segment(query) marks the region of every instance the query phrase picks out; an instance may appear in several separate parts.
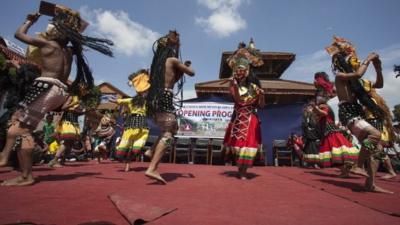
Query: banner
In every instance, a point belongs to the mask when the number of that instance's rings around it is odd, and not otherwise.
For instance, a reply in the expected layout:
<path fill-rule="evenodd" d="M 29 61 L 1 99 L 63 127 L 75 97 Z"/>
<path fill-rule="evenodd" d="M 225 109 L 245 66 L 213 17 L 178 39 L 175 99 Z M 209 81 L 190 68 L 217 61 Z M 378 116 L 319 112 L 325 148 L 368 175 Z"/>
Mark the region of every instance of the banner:
<path fill-rule="evenodd" d="M 225 134 L 225 130 L 231 118 L 233 111 L 233 103 L 202 102 L 188 102 L 184 103 L 181 109 L 177 111 L 178 124 L 179 128 L 176 136 L 192 137 L 197 138 L 223 138 Z"/>
<path fill-rule="evenodd" d="M 113 93 L 108 93 L 110 94 L 102 94 L 100 100 L 100 104 L 106 103 L 110 102 L 111 99 L 116 100 L 117 98 L 117 94 Z"/>

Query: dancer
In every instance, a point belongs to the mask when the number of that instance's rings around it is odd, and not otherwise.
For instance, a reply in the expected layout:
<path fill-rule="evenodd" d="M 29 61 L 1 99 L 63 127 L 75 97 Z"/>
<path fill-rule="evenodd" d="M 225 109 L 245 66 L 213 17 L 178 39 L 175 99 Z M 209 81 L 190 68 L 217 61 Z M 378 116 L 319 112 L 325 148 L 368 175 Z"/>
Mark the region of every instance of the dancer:
<path fill-rule="evenodd" d="M 392 192 L 379 187 L 375 184 L 375 177 L 381 158 L 382 147 L 380 143 L 381 137 L 381 133 L 364 119 L 364 113 L 362 107 L 363 106 L 379 117 L 383 115 L 380 109 L 365 92 L 359 80 L 363 76 L 371 62 L 373 62 L 377 74 L 382 72 L 378 65 L 379 55 L 375 53 L 370 53 L 364 61 L 360 63 L 353 46 L 350 42 L 342 38 L 334 37 L 333 43 L 325 49 L 332 57 L 332 65 L 335 76 L 335 83 L 339 104 L 339 118 L 342 124 L 348 127 L 354 136 L 355 135 L 361 144 L 359 160 L 363 160 L 364 155 L 367 161 L 367 171 L 369 176 L 366 180 L 365 187 L 366 191 L 388 193 Z"/>
<path fill-rule="evenodd" d="M 15 34 L 16 38 L 23 42 L 36 47 L 41 56 L 41 76 L 35 80 L 21 104 L 20 108 L 15 114 L 16 121 L 14 121 L 8 131 L 6 143 L 1 154 L 0 161 L 0 166 L 6 165 L 13 145 L 18 149 L 17 152 L 21 167 L 22 175 L 15 178 L 4 181 L 1 185 L 29 185 L 34 183 L 34 179 L 32 175 L 32 152 L 34 145 L 34 141 L 31 134 L 45 114 L 58 108 L 66 101 L 67 95 L 67 86 L 65 85 L 70 73 L 72 60 L 72 56 L 75 55 L 77 60 L 77 77 L 71 86 L 75 87 L 82 82 L 86 83 L 91 87 L 93 84 L 93 78 L 89 68 L 84 59 L 82 52 L 82 45 L 86 45 L 103 53 L 111 56 L 112 53 L 106 44 L 113 44 L 106 40 L 83 37 L 79 32 L 84 30 L 81 26 L 82 21 L 78 13 L 71 10 L 65 7 L 57 6 L 54 10 L 54 16 L 47 30 L 43 35 L 37 37 L 27 36 L 27 31 L 38 19 L 40 15 L 37 13 L 28 15 L 26 21 L 18 29 Z M 70 41 L 72 44 L 72 48 L 67 46 Z"/>
<path fill-rule="evenodd" d="M 245 180 L 247 179 L 247 169 L 253 166 L 254 159 L 261 143 L 260 121 L 257 115 L 257 108 L 261 108 L 265 105 L 264 94 L 259 81 L 253 74 L 250 66 L 257 67 L 263 65 L 263 62 L 261 58 L 255 50 L 253 41 L 251 40 L 248 48 L 243 44 L 239 45 L 239 49 L 227 60 L 229 66 L 232 68 L 233 74 L 230 80 L 230 92 L 232 95 L 235 103 L 234 107 L 234 111 L 229 129 L 226 133 L 224 140 L 225 146 L 223 146 L 236 154 L 236 164 L 238 168 L 238 174 L 240 179 Z"/>
<path fill-rule="evenodd" d="M 319 162 L 320 164 L 319 155 L 319 148 L 321 136 L 321 130 L 317 118 L 316 114 L 314 111 L 315 102 L 311 101 L 304 107 L 302 122 L 301 126 L 302 130 L 302 136 L 304 141 L 303 156 L 303 161 L 307 167 L 313 167 L 319 170 Z"/>
<path fill-rule="evenodd" d="M 327 101 L 335 96 L 334 84 L 329 80 L 329 76 L 324 72 L 317 72 L 314 76 L 314 84 L 317 89 L 316 94 L 317 105 L 315 105 L 314 110 L 318 118 L 321 129 L 322 138 L 319 148 L 319 155 L 320 165 L 323 167 L 329 167 L 333 165 L 340 165 L 341 173 L 338 177 L 349 177 L 349 172 L 357 171 L 367 176 L 366 172 L 362 171 L 358 171 L 356 164 L 358 157 L 359 149 L 353 146 L 351 142 L 344 136 L 340 129 L 336 126 L 334 114 L 331 108 L 327 105 Z"/>
<path fill-rule="evenodd" d="M 110 143 L 115 133 L 115 131 L 111 117 L 111 115 L 104 115 L 101 119 L 99 124 L 96 130 L 95 129 L 95 133 L 97 137 L 97 145 L 94 149 L 94 152 L 97 156 L 97 162 L 101 164 L 101 159 L 107 159 L 108 157 Z"/>
<path fill-rule="evenodd" d="M 150 88 L 147 97 L 147 109 L 150 116 L 152 116 L 155 122 L 162 132 L 150 151 L 145 154 L 152 157 L 151 161 L 145 175 L 166 184 L 166 182 L 157 171 L 161 159 L 166 149 L 172 146 L 174 135 L 177 131 L 178 128 L 174 104 L 174 95 L 173 90 L 175 83 L 178 83 L 178 93 L 182 91 L 184 80 L 184 74 L 191 76 L 195 74 L 194 70 L 190 67 L 191 63 L 190 61 L 186 61 L 183 63 L 178 59 L 179 55 L 180 40 L 179 35 L 176 31 L 170 31 L 167 35 L 161 38 L 156 41 L 157 49 L 155 50 L 150 72 Z"/>
<path fill-rule="evenodd" d="M 349 172 L 354 166 L 357 162 L 359 151 L 356 147 L 354 147 L 350 141 L 346 139 L 339 129 L 335 124 L 335 120 L 333 110 L 326 104 L 327 100 L 321 97 L 318 101 L 318 105 L 315 106 L 314 111 L 317 113 L 322 132 L 322 136 L 321 141 L 319 148 L 319 152 L 320 164 L 323 167 L 330 167 L 333 165 L 340 165 L 341 173 L 338 177 L 349 177 Z"/>
<path fill-rule="evenodd" d="M 64 110 L 61 120 L 60 120 L 56 131 L 57 135 L 56 134 L 59 145 L 57 151 L 54 158 L 48 163 L 48 167 L 62 167 L 64 164 L 66 155 L 70 153 L 75 142 L 80 139 L 80 130 L 79 126 L 78 117 L 83 114 L 83 110 L 80 103 L 79 97 L 76 95 L 70 95 L 62 108 L 63 112 Z"/>
<path fill-rule="evenodd" d="M 111 101 L 128 107 L 129 113 L 126 117 L 124 123 L 124 129 L 121 140 L 117 147 L 116 157 L 125 162 L 125 172 L 128 172 L 130 169 L 130 163 L 133 158 L 138 155 L 145 144 L 149 134 L 149 129 L 147 125 L 146 112 L 146 96 L 150 87 L 149 81 L 149 76 L 147 70 L 139 70 L 138 72 L 133 74 L 129 76 L 130 83 L 136 91 L 137 95 L 133 98 L 117 99 L 116 101 L 112 100 Z"/>

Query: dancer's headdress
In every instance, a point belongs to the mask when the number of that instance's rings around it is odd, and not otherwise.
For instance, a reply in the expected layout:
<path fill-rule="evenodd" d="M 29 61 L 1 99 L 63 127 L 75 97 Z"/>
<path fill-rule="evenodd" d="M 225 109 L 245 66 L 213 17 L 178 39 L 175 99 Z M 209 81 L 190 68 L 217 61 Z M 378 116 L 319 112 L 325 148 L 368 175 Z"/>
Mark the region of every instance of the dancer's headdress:
<path fill-rule="evenodd" d="M 136 92 L 143 92 L 149 89 L 150 87 L 148 70 L 142 69 L 135 73 L 131 74 L 128 79 L 129 79 L 129 84 L 133 86 L 135 88 Z"/>
<path fill-rule="evenodd" d="M 227 62 L 229 66 L 232 70 L 236 70 L 236 68 L 241 67 L 245 67 L 248 69 L 250 65 L 254 67 L 259 67 L 263 65 L 264 63 L 260 54 L 259 50 L 255 48 L 255 47 L 253 39 L 251 39 L 248 48 L 242 41 L 239 45 L 238 48 L 227 60 Z"/>

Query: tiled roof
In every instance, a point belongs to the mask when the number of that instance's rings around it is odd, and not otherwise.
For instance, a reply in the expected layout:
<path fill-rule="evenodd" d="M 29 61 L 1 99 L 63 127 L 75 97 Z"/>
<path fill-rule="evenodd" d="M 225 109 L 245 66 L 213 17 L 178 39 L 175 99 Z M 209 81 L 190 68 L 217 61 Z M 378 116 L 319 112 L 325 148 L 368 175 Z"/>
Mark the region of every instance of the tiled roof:
<path fill-rule="evenodd" d="M 254 74 L 261 80 L 264 79 L 275 79 L 279 78 L 295 59 L 295 54 L 286 52 L 260 52 L 262 58 L 264 62 L 264 65 L 258 68 L 253 69 Z M 223 52 L 221 58 L 220 71 L 219 78 L 227 78 L 231 76 L 232 70 L 228 65 L 226 61 L 228 57 L 232 55 L 235 52 Z"/>
<path fill-rule="evenodd" d="M 261 85 L 267 95 L 281 95 L 288 94 L 307 95 L 311 96 L 315 94 L 315 88 L 313 84 L 304 82 L 287 80 L 277 79 L 273 79 L 269 80 L 261 80 Z M 229 93 L 229 82 L 226 83 L 227 79 L 219 79 L 221 80 L 216 80 L 199 83 L 195 83 L 195 89 L 197 93 L 205 92 L 214 93 Z"/>

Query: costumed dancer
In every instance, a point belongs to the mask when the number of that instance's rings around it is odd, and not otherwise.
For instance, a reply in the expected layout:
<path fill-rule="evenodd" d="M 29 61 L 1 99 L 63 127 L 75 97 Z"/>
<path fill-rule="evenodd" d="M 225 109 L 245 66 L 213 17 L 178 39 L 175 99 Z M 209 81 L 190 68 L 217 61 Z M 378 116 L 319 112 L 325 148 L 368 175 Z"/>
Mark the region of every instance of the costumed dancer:
<path fill-rule="evenodd" d="M 311 101 L 305 107 L 303 112 L 302 125 L 301 123 L 303 142 L 304 140 L 303 157 L 303 161 L 308 167 L 311 166 L 319 170 L 319 162 L 320 164 L 319 155 L 319 148 L 321 136 L 321 130 L 315 112 L 314 113 L 315 102 Z"/>
<path fill-rule="evenodd" d="M 324 77 L 325 84 L 329 84 L 331 85 L 319 86 L 323 88 L 319 90 L 317 84 L 317 104 L 314 108 L 314 112 L 318 115 L 318 119 L 321 129 L 322 136 L 319 148 L 319 153 L 320 165 L 323 167 L 330 167 L 333 165 L 340 165 L 341 172 L 340 177 L 348 177 L 351 170 L 357 162 L 359 151 L 342 133 L 340 129 L 336 126 L 334 114 L 331 108 L 327 104 L 328 99 L 334 97 L 333 93 L 331 92 L 333 84 L 329 80 L 328 75 L 324 72 L 317 72 L 314 77 Z"/>
<path fill-rule="evenodd" d="M 138 155 L 145 144 L 149 135 L 149 129 L 147 124 L 146 111 L 146 98 L 149 88 L 150 88 L 148 71 L 144 70 L 139 70 L 138 72 L 133 74 L 129 76 L 129 80 L 130 84 L 134 87 L 137 94 L 136 96 L 132 98 L 118 99 L 114 102 L 121 105 L 127 106 L 129 113 L 125 118 L 124 125 L 124 130 L 120 142 L 117 147 L 116 156 L 120 160 L 125 162 L 125 170 L 127 173 L 130 169 L 130 161 Z"/>
<path fill-rule="evenodd" d="M 150 72 L 150 87 L 146 103 L 147 105 L 148 115 L 152 117 L 161 131 L 160 135 L 156 142 L 153 144 L 152 149 L 146 152 L 146 155 L 152 158 L 148 168 L 145 173 L 146 176 L 166 184 L 166 182 L 157 171 L 161 159 L 166 149 L 172 146 L 173 140 L 178 128 L 176 116 L 176 111 L 174 105 L 174 97 L 180 93 L 182 98 L 182 94 L 185 75 L 194 76 L 195 72 L 190 66 L 191 62 L 186 60 L 183 64 L 179 59 L 179 52 L 180 44 L 179 33 L 175 31 L 170 31 L 166 36 L 162 37 L 156 41 L 156 50 L 153 49 L 154 55 Z M 173 90 L 175 83 L 178 83 L 178 93 L 174 94 Z"/>
<path fill-rule="evenodd" d="M 77 77 L 71 86 L 76 87 L 78 83 L 83 82 L 87 83 L 89 87 L 93 85 L 93 78 L 90 70 L 84 59 L 82 45 L 87 46 L 104 54 L 112 56 L 112 53 L 107 45 L 113 43 L 107 40 L 87 37 L 79 33 L 85 29 L 84 21 L 80 18 L 79 13 L 63 6 L 42 2 L 41 6 L 45 5 L 49 7 L 41 7 L 41 14 L 47 14 L 53 16 L 46 32 L 39 36 L 35 37 L 27 35 L 27 30 L 39 19 L 40 13 L 29 14 L 25 22 L 18 29 L 15 34 L 16 38 L 23 42 L 36 47 L 41 59 L 41 76 L 35 80 L 15 114 L 16 121 L 12 123 L 7 134 L 7 140 L 0 157 L 0 166 L 6 165 L 13 145 L 18 149 L 17 152 L 21 167 L 22 175 L 15 178 L 4 181 L 1 185 L 26 185 L 33 184 L 34 180 L 32 174 L 32 151 L 34 147 L 32 133 L 46 113 L 60 108 L 67 98 L 67 89 L 66 82 L 69 76 L 71 68 L 72 57 L 76 55 L 77 67 Z M 67 46 L 69 42 L 73 43 L 71 47 Z"/>
<path fill-rule="evenodd" d="M 261 108 L 265 105 L 264 94 L 259 81 L 252 73 L 250 66 L 257 67 L 261 66 L 264 63 L 258 52 L 254 47 L 253 41 L 251 40 L 248 49 L 242 42 L 239 46 L 239 49 L 230 57 L 226 60 L 231 69 L 232 68 L 233 74 L 230 80 L 230 93 L 232 94 L 235 105 L 234 106 L 234 112 L 232 116 L 231 123 L 225 135 L 224 142 L 224 147 L 233 153 L 234 151 L 236 158 L 236 164 L 238 168 L 238 174 L 240 179 L 246 180 L 247 170 L 248 168 L 253 166 L 254 159 L 261 143 L 260 121 L 257 115 L 257 108 Z"/>
<path fill-rule="evenodd" d="M 392 122 L 392 118 L 390 110 L 385 101 L 377 92 L 376 89 L 383 87 L 383 80 L 382 73 L 379 73 L 375 83 L 373 83 L 369 80 L 365 79 L 360 80 L 365 90 L 382 111 L 383 113 L 382 117 L 378 117 L 373 113 L 364 107 L 364 110 L 367 122 L 369 123 L 381 132 L 381 143 L 384 148 L 392 148 L 395 140 L 396 139 Z M 388 179 L 395 178 L 397 174 L 393 168 L 390 157 L 384 152 L 382 152 L 382 161 L 387 169 L 389 173 L 381 177 L 384 179 Z M 381 69 L 380 61 L 376 60 L 377 67 Z M 364 163 L 360 160 L 359 166 L 361 167 Z"/>
<path fill-rule="evenodd" d="M 95 132 L 97 139 L 97 146 L 95 146 L 94 151 L 94 152 L 97 156 L 98 163 L 102 162 L 101 161 L 101 158 L 106 159 L 108 158 L 109 148 L 111 141 L 115 133 L 115 130 L 113 126 L 113 122 L 111 116 L 112 115 L 104 115 L 101 119 L 99 124 Z"/>
<path fill-rule="evenodd" d="M 350 42 L 342 38 L 334 37 L 333 43 L 325 49 L 332 57 L 332 66 L 335 77 L 335 85 L 339 102 L 339 118 L 342 124 L 348 127 L 352 134 L 357 137 L 361 145 L 359 160 L 363 161 L 366 157 L 367 165 L 367 172 L 369 177 L 366 180 L 365 187 L 366 191 L 389 193 L 393 193 L 380 187 L 375 184 L 375 177 L 381 158 L 382 146 L 380 142 L 381 138 L 381 133 L 365 120 L 364 112 L 362 106 L 366 107 L 369 111 L 378 117 L 382 117 L 383 112 L 365 91 L 359 80 L 365 73 L 370 63 L 372 61 L 378 77 L 381 72 L 379 55 L 375 53 L 370 53 L 365 60 L 361 63 L 358 58 L 354 47 Z"/>
<path fill-rule="evenodd" d="M 48 164 L 49 167 L 61 167 L 65 163 L 65 159 L 66 155 L 70 154 L 74 143 L 80 139 L 80 130 L 79 126 L 78 117 L 83 114 L 83 110 L 81 103 L 80 97 L 77 95 L 72 95 L 68 97 L 66 102 L 62 108 L 63 114 L 59 123 L 56 130 L 56 135 L 59 145 L 55 156 Z"/>

